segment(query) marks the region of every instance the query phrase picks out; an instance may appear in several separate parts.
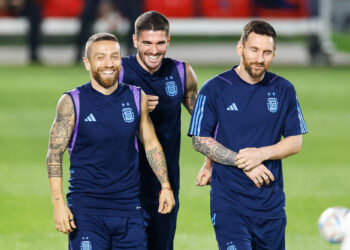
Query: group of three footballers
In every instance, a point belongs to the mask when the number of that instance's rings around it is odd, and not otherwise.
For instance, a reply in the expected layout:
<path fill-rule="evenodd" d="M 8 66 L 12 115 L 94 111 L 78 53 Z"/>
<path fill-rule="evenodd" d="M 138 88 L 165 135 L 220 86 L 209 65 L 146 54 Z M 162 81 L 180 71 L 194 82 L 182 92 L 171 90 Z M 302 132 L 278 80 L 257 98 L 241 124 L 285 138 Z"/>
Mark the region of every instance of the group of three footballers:
<path fill-rule="evenodd" d="M 136 21 L 133 40 L 137 55 L 122 58 L 118 41 L 115 36 L 107 33 L 99 33 L 90 37 L 86 45 L 84 61 L 86 69 L 90 72 L 90 82 L 64 94 L 58 102 L 56 116 L 51 129 L 47 159 L 47 166 L 54 210 L 54 221 L 57 230 L 69 234 L 69 249 L 156 249 L 163 250 L 172 249 L 179 206 L 179 166 L 181 102 L 193 116 L 188 134 L 192 136 L 194 148 L 208 157 L 197 177 L 197 185 L 205 185 L 211 182 L 211 214 L 219 249 L 284 249 L 284 230 L 286 224 L 281 159 L 298 152 L 301 146 L 302 134 L 307 132 L 294 88 L 288 81 L 267 71 L 275 55 L 276 34 L 272 26 L 263 21 L 251 21 L 245 27 L 236 51 L 241 57 L 240 64 L 206 82 L 197 97 L 197 78 L 189 64 L 165 57 L 170 40 L 168 20 L 160 13 L 153 11 L 142 14 Z M 70 155 L 70 182 L 66 204 L 62 190 L 62 158 L 67 147 Z"/>

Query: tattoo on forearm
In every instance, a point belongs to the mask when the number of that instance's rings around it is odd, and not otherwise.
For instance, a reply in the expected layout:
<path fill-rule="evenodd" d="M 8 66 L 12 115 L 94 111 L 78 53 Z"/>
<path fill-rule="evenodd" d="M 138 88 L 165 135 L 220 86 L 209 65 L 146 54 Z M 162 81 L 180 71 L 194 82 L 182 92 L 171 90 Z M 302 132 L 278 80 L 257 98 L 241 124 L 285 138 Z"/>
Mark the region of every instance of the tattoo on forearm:
<path fill-rule="evenodd" d="M 193 136 L 192 139 L 193 145 L 195 150 L 200 152 L 202 153 L 214 161 L 224 165 L 236 166 L 235 165 L 234 159 L 237 154 L 237 153 L 233 151 L 228 149 L 222 145 L 212 138 L 210 137 L 205 137 Z"/>
<path fill-rule="evenodd" d="M 57 108 L 57 113 L 56 118 L 52 126 L 50 135 L 48 152 L 46 162 L 48 174 L 48 177 L 62 177 L 62 161 L 63 155 L 69 143 L 73 128 L 74 124 L 74 109 L 70 97 L 66 96 L 61 99 Z"/>
<path fill-rule="evenodd" d="M 165 182 L 169 182 L 167 169 L 166 162 L 163 151 L 160 149 L 156 148 L 149 150 L 146 152 L 146 156 L 151 167 L 153 171 L 157 177 L 160 183 L 162 184 Z"/>
<path fill-rule="evenodd" d="M 195 104 L 197 97 L 197 92 L 191 91 L 193 92 L 188 93 L 186 96 L 185 105 L 189 112 L 192 114 L 195 106 Z"/>
<path fill-rule="evenodd" d="M 62 177 L 62 168 L 61 164 L 59 165 L 55 165 L 47 164 L 47 169 L 49 178 L 50 177 Z"/>

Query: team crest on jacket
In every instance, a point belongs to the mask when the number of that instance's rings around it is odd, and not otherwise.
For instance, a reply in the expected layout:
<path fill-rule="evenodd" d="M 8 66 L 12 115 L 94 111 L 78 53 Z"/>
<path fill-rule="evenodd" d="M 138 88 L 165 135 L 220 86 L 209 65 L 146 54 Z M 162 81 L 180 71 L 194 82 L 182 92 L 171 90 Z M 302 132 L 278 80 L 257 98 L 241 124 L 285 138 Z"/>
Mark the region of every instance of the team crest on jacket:
<path fill-rule="evenodd" d="M 178 92 L 178 91 L 175 81 L 174 81 L 172 76 L 168 77 L 166 77 L 165 80 L 166 80 L 165 85 L 166 92 L 168 96 L 176 96 Z"/>
<path fill-rule="evenodd" d="M 82 240 L 80 246 L 80 250 L 92 250 L 92 247 L 91 242 L 90 242 L 88 237 L 82 237 Z"/>
<path fill-rule="evenodd" d="M 278 111 L 278 101 L 276 97 L 275 96 L 275 92 L 270 93 L 269 91 L 268 95 L 269 97 L 267 99 L 267 107 L 270 112 L 275 113 Z"/>
<path fill-rule="evenodd" d="M 228 242 L 227 245 L 227 250 L 237 250 L 236 246 L 232 243 L 234 242 Z"/>
<path fill-rule="evenodd" d="M 129 103 L 128 102 L 126 103 L 122 103 L 122 116 L 125 122 L 128 123 L 132 123 L 134 120 L 135 119 L 133 109 L 131 108 Z"/>

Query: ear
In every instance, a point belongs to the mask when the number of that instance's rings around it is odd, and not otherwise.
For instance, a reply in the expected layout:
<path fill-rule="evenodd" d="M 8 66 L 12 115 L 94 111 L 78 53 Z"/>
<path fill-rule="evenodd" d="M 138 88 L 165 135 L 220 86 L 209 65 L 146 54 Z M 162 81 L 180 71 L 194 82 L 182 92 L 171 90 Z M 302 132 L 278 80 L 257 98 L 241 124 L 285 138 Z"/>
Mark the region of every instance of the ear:
<path fill-rule="evenodd" d="M 170 40 L 170 35 L 168 35 L 167 40 L 167 49 L 169 46 L 170 42 L 171 38 Z"/>
<path fill-rule="evenodd" d="M 132 34 L 134 35 L 132 36 L 134 48 L 136 48 L 137 50 L 138 45 L 137 44 L 138 40 L 137 42 L 137 38 L 136 34 Z"/>
<path fill-rule="evenodd" d="M 242 56 L 243 50 L 243 42 L 242 44 L 241 40 L 239 40 L 236 47 L 236 51 L 239 56 Z"/>
<path fill-rule="evenodd" d="M 85 66 L 86 70 L 89 71 L 91 70 L 91 65 L 89 59 L 87 57 L 83 57 L 83 59 Z"/>

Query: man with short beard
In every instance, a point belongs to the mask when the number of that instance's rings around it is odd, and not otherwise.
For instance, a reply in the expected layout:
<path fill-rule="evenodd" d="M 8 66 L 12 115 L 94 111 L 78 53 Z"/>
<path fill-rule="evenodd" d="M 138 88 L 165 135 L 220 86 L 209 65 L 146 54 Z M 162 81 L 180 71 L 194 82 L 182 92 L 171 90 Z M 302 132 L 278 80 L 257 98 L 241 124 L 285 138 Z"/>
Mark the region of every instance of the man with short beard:
<path fill-rule="evenodd" d="M 158 200 L 158 194 L 161 188 L 154 174 L 149 169 L 148 163 L 144 149 L 141 146 L 139 154 L 140 160 L 141 182 L 141 201 L 147 223 L 148 246 L 150 250 L 172 250 L 176 228 L 176 223 L 179 206 L 180 170 L 179 162 L 181 129 L 181 103 L 192 114 L 197 96 L 197 78 L 192 68 L 189 64 L 170 58 L 165 57 L 170 41 L 170 30 L 169 23 L 166 17 L 160 13 L 155 11 L 148 11 L 139 16 L 135 22 L 135 33 L 133 37 L 134 46 L 137 50 L 137 54 L 132 56 L 123 57 L 122 62 L 122 68 L 119 81 L 129 84 L 139 86 L 148 96 L 148 104 L 151 111 L 150 116 L 161 144 L 163 146 L 168 168 L 170 182 L 173 189 L 176 202 L 176 206 L 170 214 L 160 214 L 157 212 Z M 211 164 L 210 160 L 207 160 L 205 164 Z"/>
<path fill-rule="evenodd" d="M 285 249 L 285 228 L 286 224 L 285 203 L 285 196 L 283 190 L 282 159 L 299 152 L 302 144 L 302 134 L 308 133 L 293 85 L 285 79 L 277 75 L 267 71 L 271 64 L 275 55 L 276 43 L 276 32 L 270 24 L 261 20 L 253 20 L 245 26 L 240 40 L 237 45 L 237 52 L 241 59 L 240 64 L 225 72 L 207 81 L 203 86 L 198 96 L 188 135 L 192 137 L 194 148 L 213 160 L 213 167 L 208 166 L 200 170 L 198 176 L 211 176 L 211 216 L 219 249 L 237 249 L 241 250 L 262 249 Z"/>
<path fill-rule="evenodd" d="M 90 82 L 65 93 L 58 102 L 56 117 L 51 129 L 47 159 L 47 167 L 54 211 L 54 220 L 56 229 L 61 232 L 69 234 L 69 250 L 92 249 L 96 250 L 129 249 L 147 249 L 147 240 L 139 195 L 138 145 L 136 140 L 137 134 L 144 146 L 150 166 L 160 184 L 159 203 L 158 211 L 161 215 L 170 213 L 175 204 L 175 200 L 169 180 L 164 154 L 148 115 L 147 97 L 140 88 L 118 83 L 119 74 L 121 69 L 121 57 L 119 44 L 117 39 L 114 35 L 106 33 L 99 33 L 90 37 L 86 45 L 84 61 L 86 69 L 90 72 Z M 70 156 L 70 167 L 69 190 L 66 204 L 63 196 L 62 185 L 62 159 L 64 152 L 68 148 Z"/>

